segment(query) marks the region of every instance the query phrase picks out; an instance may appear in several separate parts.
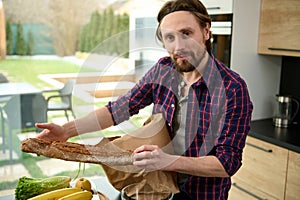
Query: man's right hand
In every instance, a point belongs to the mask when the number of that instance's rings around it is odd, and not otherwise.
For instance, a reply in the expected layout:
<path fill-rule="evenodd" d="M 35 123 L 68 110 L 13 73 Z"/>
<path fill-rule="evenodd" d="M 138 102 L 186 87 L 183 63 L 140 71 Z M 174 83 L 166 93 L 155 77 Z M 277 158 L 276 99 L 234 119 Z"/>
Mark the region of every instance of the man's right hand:
<path fill-rule="evenodd" d="M 50 141 L 60 141 L 64 142 L 67 141 L 68 137 L 66 134 L 65 130 L 64 130 L 63 126 L 58 125 L 53 123 L 37 123 L 34 125 L 38 128 L 45 129 L 36 137 L 38 138 Z"/>

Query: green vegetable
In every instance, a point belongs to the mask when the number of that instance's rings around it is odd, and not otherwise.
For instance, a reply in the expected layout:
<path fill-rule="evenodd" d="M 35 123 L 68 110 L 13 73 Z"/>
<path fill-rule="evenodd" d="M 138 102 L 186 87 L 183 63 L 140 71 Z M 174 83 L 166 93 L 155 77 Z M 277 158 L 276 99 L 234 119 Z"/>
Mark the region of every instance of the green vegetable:
<path fill-rule="evenodd" d="M 35 196 L 41 194 L 58 189 L 65 188 L 69 187 L 70 185 L 71 178 L 67 176 L 57 176 L 46 178 L 31 178 L 24 176 L 19 179 L 18 182 L 17 186 L 15 190 L 15 199 L 18 200 L 27 200 L 27 199 Z"/>

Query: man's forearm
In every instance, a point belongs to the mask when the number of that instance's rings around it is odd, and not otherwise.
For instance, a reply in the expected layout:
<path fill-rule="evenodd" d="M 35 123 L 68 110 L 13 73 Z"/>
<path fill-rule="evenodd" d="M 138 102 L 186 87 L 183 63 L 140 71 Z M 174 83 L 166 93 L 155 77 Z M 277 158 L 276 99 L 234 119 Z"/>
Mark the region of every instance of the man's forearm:
<path fill-rule="evenodd" d="M 224 168 L 218 159 L 214 156 L 193 157 L 189 157 L 179 156 L 173 163 L 166 168 L 166 170 L 174 171 L 178 172 L 192 175 L 196 176 L 211 177 L 228 177 L 228 175 Z"/>
<path fill-rule="evenodd" d="M 66 123 L 63 126 L 70 138 L 71 137 L 85 133 L 97 131 L 105 129 L 113 125 L 113 121 L 111 115 L 109 111 L 106 107 L 102 107 L 90 113 L 85 116 Z"/>

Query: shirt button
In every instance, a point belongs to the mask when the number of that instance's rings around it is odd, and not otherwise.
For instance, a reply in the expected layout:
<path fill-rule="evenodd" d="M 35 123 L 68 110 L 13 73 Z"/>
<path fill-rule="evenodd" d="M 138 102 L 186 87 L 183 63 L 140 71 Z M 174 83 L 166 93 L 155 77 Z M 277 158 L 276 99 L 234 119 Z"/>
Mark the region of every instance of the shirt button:
<path fill-rule="evenodd" d="M 176 106 L 173 104 L 171 104 L 171 107 L 174 108 Z"/>

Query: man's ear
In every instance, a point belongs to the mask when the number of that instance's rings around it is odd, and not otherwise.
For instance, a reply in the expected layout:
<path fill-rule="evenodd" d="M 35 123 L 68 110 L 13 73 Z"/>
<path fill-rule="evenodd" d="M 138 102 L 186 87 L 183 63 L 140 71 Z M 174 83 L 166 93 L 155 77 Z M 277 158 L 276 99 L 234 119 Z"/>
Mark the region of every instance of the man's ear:
<path fill-rule="evenodd" d="M 210 39 L 210 33 L 211 35 L 210 30 L 210 24 L 208 23 L 206 23 L 206 27 L 204 29 L 204 33 L 203 31 L 204 37 L 205 41 L 206 40 Z"/>

